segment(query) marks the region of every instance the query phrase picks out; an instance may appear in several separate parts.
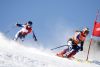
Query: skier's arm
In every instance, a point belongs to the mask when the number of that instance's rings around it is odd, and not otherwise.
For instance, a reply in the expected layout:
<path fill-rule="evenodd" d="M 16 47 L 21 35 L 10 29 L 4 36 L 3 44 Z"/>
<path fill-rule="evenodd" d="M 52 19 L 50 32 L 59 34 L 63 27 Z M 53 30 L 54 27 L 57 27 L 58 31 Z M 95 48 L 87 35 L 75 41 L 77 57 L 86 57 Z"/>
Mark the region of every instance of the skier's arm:
<path fill-rule="evenodd" d="M 17 23 L 16 26 L 20 27 L 24 27 L 26 25 L 20 24 Z"/>

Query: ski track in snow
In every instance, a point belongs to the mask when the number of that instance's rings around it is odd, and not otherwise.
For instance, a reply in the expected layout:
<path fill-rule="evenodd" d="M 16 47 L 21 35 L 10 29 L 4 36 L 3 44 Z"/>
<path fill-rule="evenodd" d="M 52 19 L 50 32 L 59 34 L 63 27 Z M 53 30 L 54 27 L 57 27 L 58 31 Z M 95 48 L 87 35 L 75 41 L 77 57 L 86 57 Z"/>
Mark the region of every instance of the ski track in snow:
<path fill-rule="evenodd" d="M 6 38 L 5 36 L 4 38 L 4 35 L 0 33 L 0 67 L 100 67 L 100 62 L 95 60 L 96 61 L 92 61 L 92 63 L 87 63 L 83 62 L 83 63 L 72 60 L 67 59 L 58 57 L 56 56 L 52 53 L 48 51 L 48 53 L 44 51 L 46 50 L 41 50 L 38 48 L 26 47 L 21 44 L 15 42 Z"/>
<path fill-rule="evenodd" d="M 13 55 L 8 53 L 4 54 L 2 54 L 4 53 L 0 54 L 0 67 L 22 67 L 24 66 L 22 65 L 26 65 L 23 67 L 36 67 L 43 66 L 41 67 L 46 67 L 46 64 L 43 64 L 41 61 L 33 59 L 28 57 L 17 55 Z M 39 65 L 39 66 L 38 66 L 38 65 Z"/>

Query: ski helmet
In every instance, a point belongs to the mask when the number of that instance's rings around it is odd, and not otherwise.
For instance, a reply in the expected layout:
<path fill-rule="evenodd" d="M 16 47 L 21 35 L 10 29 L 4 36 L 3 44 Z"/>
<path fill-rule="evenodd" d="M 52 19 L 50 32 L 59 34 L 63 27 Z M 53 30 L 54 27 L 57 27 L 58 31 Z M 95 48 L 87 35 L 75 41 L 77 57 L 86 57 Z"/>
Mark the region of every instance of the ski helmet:
<path fill-rule="evenodd" d="M 89 28 L 83 28 L 83 30 L 82 30 L 84 33 L 89 34 Z"/>
<path fill-rule="evenodd" d="M 31 25 L 32 25 L 32 21 L 28 21 L 28 24 Z"/>

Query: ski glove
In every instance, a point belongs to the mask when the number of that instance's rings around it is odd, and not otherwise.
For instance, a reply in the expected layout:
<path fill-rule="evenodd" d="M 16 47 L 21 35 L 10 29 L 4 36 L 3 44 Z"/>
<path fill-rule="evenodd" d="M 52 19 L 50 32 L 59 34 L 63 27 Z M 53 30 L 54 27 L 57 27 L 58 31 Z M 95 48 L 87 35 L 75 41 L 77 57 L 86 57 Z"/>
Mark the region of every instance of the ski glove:
<path fill-rule="evenodd" d="M 81 42 L 80 51 L 83 51 L 83 47 L 84 41 Z"/>
<path fill-rule="evenodd" d="M 23 26 L 22 24 L 18 24 L 17 22 L 16 26 L 20 27 L 24 27 Z"/>
<path fill-rule="evenodd" d="M 83 46 L 81 46 L 80 49 L 80 51 L 83 51 Z"/>

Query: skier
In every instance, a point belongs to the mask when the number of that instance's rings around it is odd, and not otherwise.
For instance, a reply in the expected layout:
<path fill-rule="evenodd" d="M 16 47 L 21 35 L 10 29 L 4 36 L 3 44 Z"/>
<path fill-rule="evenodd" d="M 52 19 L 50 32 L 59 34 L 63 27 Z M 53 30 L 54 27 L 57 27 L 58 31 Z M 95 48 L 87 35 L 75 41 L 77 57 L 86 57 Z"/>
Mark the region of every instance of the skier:
<path fill-rule="evenodd" d="M 32 21 L 28 21 L 27 23 L 23 24 L 18 24 L 17 22 L 16 26 L 18 27 L 22 27 L 22 29 L 17 32 L 14 39 L 16 41 L 17 41 L 19 37 L 23 42 L 25 37 L 25 36 L 30 33 L 33 32 L 33 37 L 35 41 L 37 41 L 36 37 L 33 31 L 32 30 Z"/>
<path fill-rule="evenodd" d="M 86 37 L 89 33 L 89 29 L 87 28 L 85 28 L 81 31 L 76 31 L 73 37 L 68 40 L 67 44 L 68 48 L 65 49 L 59 53 L 57 53 L 57 56 L 63 57 L 72 58 L 77 52 L 82 51 L 83 51 L 83 48 L 84 42 L 86 38 Z"/>

